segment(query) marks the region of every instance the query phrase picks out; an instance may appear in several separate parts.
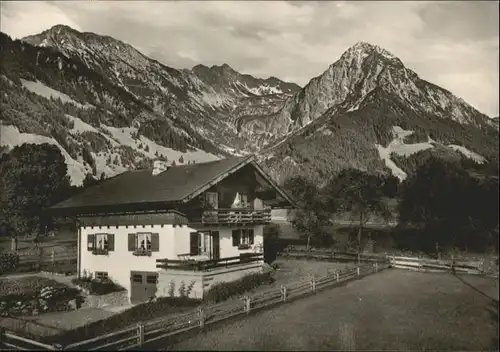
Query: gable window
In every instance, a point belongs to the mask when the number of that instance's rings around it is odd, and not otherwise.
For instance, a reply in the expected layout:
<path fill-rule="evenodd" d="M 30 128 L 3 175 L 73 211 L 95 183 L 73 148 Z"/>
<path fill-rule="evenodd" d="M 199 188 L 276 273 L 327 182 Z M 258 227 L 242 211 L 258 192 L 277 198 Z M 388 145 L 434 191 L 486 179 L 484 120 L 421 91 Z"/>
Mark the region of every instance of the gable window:
<path fill-rule="evenodd" d="M 232 231 L 232 239 L 233 247 L 237 247 L 240 249 L 249 249 L 254 243 L 254 233 L 253 229 L 238 229 Z"/>
<path fill-rule="evenodd" d="M 159 252 L 159 233 L 130 233 L 128 236 L 128 250 L 137 256 L 149 256 L 153 252 Z"/>
<path fill-rule="evenodd" d="M 114 251 L 114 234 L 107 234 L 102 233 L 98 234 L 89 234 L 88 237 L 87 249 L 96 255 L 106 255 L 110 251 Z"/>

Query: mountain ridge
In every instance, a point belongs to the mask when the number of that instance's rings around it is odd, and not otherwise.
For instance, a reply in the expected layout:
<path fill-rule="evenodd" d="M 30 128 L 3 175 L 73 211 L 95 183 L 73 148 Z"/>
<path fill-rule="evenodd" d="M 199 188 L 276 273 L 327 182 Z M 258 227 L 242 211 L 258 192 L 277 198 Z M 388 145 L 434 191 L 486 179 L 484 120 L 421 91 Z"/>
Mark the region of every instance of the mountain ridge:
<path fill-rule="evenodd" d="M 109 127 L 122 126 L 141 143 L 157 149 L 174 139 L 185 140 L 181 143 L 183 150 L 198 148 L 209 151 L 215 157 L 256 153 L 264 165 L 275 178 L 281 181 L 289 175 L 299 172 L 315 179 L 321 179 L 346 167 L 351 167 L 382 174 L 401 173 L 387 154 L 393 142 L 400 139 L 395 133 L 405 133 L 410 142 L 424 143 L 431 139 L 451 153 L 478 155 L 487 160 L 495 157 L 492 152 L 499 143 L 491 138 L 498 133 L 498 124 L 447 90 L 422 79 L 393 54 L 377 45 L 359 42 L 349 48 L 321 74 L 313 78 L 303 87 L 271 77 L 263 79 L 240 73 L 226 64 L 207 66 L 199 64 L 190 69 L 175 69 L 149 58 L 125 42 L 90 32 L 81 33 L 66 26 L 55 26 L 39 34 L 23 38 L 18 45 L 32 45 L 34 51 L 50 48 L 72 60 L 76 60 L 98 75 L 86 84 L 96 81 L 108 82 L 110 93 L 118 88 L 145 106 L 133 117 L 126 117 L 112 123 L 104 118 L 90 120 L 80 111 L 68 115 L 79 119 L 100 131 L 103 124 Z M 83 89 L 76 80 L 66 85 L 52 78 L 53 71 L 45 75 L 33 68 L 28 75 L 22 66 L 19 71 L 24 78 L 37 79 L 69 96 Z M 131 149 L 152 160 L 156 155 L 152 156 L 130 142 Z M 120 114 L 131 116 L 129 105 L 122 103 Z M 20 126 L 20 122 L 10 117 L 11 122 Z M 17 55 L 23 55 L 19 47 Z"/>

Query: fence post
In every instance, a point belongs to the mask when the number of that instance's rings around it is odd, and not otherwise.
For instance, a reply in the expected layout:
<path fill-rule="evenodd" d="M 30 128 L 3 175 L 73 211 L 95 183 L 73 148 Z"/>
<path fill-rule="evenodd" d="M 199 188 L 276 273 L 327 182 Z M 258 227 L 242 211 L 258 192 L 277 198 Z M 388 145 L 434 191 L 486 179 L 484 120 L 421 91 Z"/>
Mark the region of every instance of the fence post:
<path fill-rule="evenodd" d="M 63 351 L 63 346 L 59 344 L 54 344 L 52 345 L 54 349 L 54 350 L 59 351 Z"/>
<path fill-rule="evenodd" d="M 4 339 L 5 328 L 1 327 L 0 328 L 0 348 L 2 348 Z"/>
<path fill-rule="evenodd" d="M 313 295 L 316 291 L 316 283 L 314 275 L 311 275 L 311 288 Z"/>
<path fill-rule="evenodd" d="M 357 270 L 357 277 L 359 280 L 360 274 L 360 269 L 358 265 Z"/>
<path fill-rule="evenodd" d="M 200 328 L 203 328 L 204 324 L 204 315 L 203 308 L 199 307 L 201 308 L 198 308 L 199 324 Z"/>
<path fill-rule="evenodd" d="M 357 258 L 357 262 L 359 266 L 360 263 L 360 254 L 358 251 Z"/>
<path fill-rule="evenodd" d="M 144 341 L 144 325 L 142 324 L 138 324 L 137 327 L 138 343 L 139 347 L 143 347 Z"/>
<path fill-rule="evenodd" d="M 55 261 L 55 250 L 56 249 L 52 248 L 51 253 L 51 260 L 53 264 Z"/>
<path fill-rule="evenodd" d="M 249 296 L 245 296 L 245 310 L 247 314 L 249 314 L 251 307 L 251 300 Z"/>
<path fill-rule="evenodd" d="M 336 281 L 339 282 L 339 273 L 337 270 L 336 275 Z"/>
<path fill-rule="evenodd" d="M 287 287 L 283 285 L 281 285 L 281 291 L 282 297 L 282 301 L 285 302 L 287 298 Z"/>
<path fill-rule="evenodd" d="M 379 263 L 375 262 L 375 272 L 378 272 L 378 264 Z"/>

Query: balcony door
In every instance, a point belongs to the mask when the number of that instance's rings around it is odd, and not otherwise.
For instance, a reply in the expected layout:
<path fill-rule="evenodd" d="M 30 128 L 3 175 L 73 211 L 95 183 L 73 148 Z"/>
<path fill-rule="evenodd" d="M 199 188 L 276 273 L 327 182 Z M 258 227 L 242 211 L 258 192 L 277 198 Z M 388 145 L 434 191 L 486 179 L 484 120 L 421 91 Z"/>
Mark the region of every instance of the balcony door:
<path fill-rule="evenodd" d="M 218 231 L 201 231 L 197 232 L 191 232 L 190 255 L 205 255 L 212 259 L 220 259 L 220 239 Z"/>

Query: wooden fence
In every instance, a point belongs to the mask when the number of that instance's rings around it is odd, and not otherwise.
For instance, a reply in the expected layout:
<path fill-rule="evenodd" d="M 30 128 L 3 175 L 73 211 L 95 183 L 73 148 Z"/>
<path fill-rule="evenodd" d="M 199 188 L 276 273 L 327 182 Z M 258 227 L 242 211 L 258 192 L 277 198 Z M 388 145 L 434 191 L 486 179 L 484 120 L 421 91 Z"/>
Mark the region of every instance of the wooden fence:
<path fill-rule="evenodd" d="M 485 274 L 486 272 L 483 260 L 473 261 L 469 261 L 459 260 L 452 258 L 444 260 L 425 258 L 421 257 L 388 256 L 391 267 L 411 270 L 423 272 L 439 272 L 448 271 L 460 273 L 477 274 Z"/>
<path fill-rule="evenodd" d="M 376 262 L 372 264 L 366 264 L 353 268 L 341 270 L 323 277 L 310 276 L 308 281 L 303 281 L 270 289 L 266 291 L 246 296 L 240 299 L 232 299 L 213 305 L 203 305 L 192 311 L 173 316 L 157 319 L 126 328 L 112 333 L 64 346 L 50 346 L 18 336 L 10 332 L 0 333 L 0 347 L 5 346 L 11 349 L 24 350 L 28 349 L 47 350 L 66 350 L 70 351 L 85 350 L 127 350 L 139 348 L 146 348 L 154 343 L 167 341 L 172 337 L 211 325 L 228 319 L 246 315 L 254 311 L 271 307 L 314 294 L 318 291 L 353 279 L 357 279 L 388 268 L 389 264 Z"/>
<path fill-rule="evenodd" d="M 287 248 L 282 252 L 278 254 L 281 256 L 296 259 L 310 259 L 341 262 L 376 263 L 384 263 L 388 262 L 388 257 L 386 254 L 370 253 L 339 252 L 333 250 L 317 249 L 306 250 L 301 248 Z"/>

